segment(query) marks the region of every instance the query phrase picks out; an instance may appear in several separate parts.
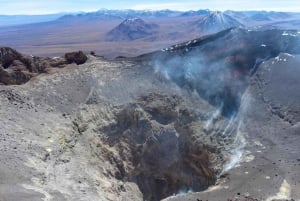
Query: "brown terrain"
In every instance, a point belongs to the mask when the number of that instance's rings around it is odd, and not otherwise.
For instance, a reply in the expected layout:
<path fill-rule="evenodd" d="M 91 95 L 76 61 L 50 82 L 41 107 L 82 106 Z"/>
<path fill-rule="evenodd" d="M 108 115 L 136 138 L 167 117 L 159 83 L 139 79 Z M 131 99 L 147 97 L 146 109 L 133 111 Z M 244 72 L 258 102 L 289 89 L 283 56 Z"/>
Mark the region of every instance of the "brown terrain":
<path fill-rule="evenodd" d="M 3 46 L 8 46 L 17 49 L 21 52 L 38 56 L 60 56 L 67 52 L 81 50 L 87 52 L 93 51 L 98 55 L 104 56 L 110 58 L 118 56 L 136 56 L 140 54 L 149 52 L 200 36 L 196 33 L 189 33 L 188 35 L 182 31 L 191 18 L 166 18 L 164 19 L 147 19 L 146 21 L 149 23 L 159 24 L 160 28 L 160 33 L 154 36 L 133 41 L 115 41 L 117 42 L 106 41 L 106 37 L 107 33 L 117 26 L 123 21 L 122 19 L 114 20 L 97 20 L 75 21 L 58 21 L 36 24 L 11 27 L 2 28 L 0 31 L 0 44 Z"/>

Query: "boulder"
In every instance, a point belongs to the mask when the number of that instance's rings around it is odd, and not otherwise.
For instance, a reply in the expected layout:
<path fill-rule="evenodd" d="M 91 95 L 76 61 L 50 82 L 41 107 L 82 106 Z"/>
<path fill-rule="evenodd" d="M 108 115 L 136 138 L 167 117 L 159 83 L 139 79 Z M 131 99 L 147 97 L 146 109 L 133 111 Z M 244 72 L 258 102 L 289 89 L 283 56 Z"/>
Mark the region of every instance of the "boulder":
<path fill-rule="evenodd" d="M 70 64 L 72 63 L 76 63 L 78 65 L 85 63 L 87 60 L 87 56 L 81 51 L 77 51 L 79 52 L 74 52 L 66 53 L 64 57 L 65 57 L 66 61 Z"/>

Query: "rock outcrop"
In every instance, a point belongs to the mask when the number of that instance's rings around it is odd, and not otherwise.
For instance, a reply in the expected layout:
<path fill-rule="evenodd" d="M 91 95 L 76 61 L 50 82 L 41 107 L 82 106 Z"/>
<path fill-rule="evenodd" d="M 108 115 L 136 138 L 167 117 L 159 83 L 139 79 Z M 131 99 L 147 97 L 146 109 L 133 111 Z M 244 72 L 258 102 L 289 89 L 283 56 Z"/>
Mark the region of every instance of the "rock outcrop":
<path fill-rule="evenodd" d="M 45 73 L 51 68 L 62 68 L 71 63 L 76 63 L 77 65 L 85 63 L 87 59 L 86 55 L 80 51 L 78 52 L 66 53 L 65 58 L 56 57 L 54 58 L 47 58 L 24 55 L 11 48 L 7 47 L 0 47 L 0 84 L 9 85 L 16 85 L 23 84 L 30 80 L 33 77 L 41 73 Z"/>
<path fill-rule="evenodd" d="M 80 51 L 76 52 L 66 53 L 64 57 L 65 57 L 66 61 L 70 64 L 72 63 L 76 63 L 77 65 L 84 64 L 86 62 L 88 58 L 87 57 L 82 51 Z"/>

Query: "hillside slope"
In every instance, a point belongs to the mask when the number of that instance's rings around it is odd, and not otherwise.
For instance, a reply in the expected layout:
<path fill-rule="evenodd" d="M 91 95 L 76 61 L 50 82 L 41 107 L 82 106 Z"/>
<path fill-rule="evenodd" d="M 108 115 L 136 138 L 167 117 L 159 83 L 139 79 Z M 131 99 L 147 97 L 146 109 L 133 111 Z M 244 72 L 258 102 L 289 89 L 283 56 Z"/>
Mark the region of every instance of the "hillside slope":
<path fill-rule="evenodd" d="M 139 18 L 135 18 L 131 19 L 127 19 L 123 21 L 123 22 L 113 29 L 107 33 L 106 38 L 106 40 L 111 41 L 130 41 L 142 38 L 153 35 L 155 33 L 157 33 L 159 26 L 155 24 L 151 23 L 147 23 L 143 20 Z"/>

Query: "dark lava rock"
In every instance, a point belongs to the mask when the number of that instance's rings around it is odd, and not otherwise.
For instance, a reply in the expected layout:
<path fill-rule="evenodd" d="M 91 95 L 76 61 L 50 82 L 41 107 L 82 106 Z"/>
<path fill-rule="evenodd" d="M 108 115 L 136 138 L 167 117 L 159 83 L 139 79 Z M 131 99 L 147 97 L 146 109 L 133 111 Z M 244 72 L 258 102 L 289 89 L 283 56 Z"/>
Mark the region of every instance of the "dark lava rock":
<path fill-rule="evenodd" d="M 76 63 L 78 65 L 85 63 L 87 60 L 87 56 L 81 51 L 77 51 L 79 52 L 74 52 L 66 53 L 64 57 L 65 57 L 65 58 L 69 64 L 74 63 Z"/>
<path fill-rule="evenodd" d="M 7 47 L 0 47 L 0 84 L 9 85 L 18 85 L 23 84 L 30 80 L 33 77 L 41 73 L 46 73 L 48 69 L 53 68 L 64 68 L 67 64 L 72 63 L 81 64 L 86 62 L 87 56 L 80 51 L 78 52 L 67 53 L 64 58 L 60 58 L 36 57 L 32 56 L 24 55 L 11 48 Z"/>
<path fill-rule="evenodd" d="M 22 60 L 22 55 L 15 50 L 11 48 L 7 47 L 0 47 L 0 63 L 4 68 L 8 68 L 13 62 L 15 60 Z"/>
<path fill-rule="evenodd" d="M 25 83 L 31 79 L 32 75 L 33 74 L 27 73 L 19 70 L 13 71 L 15 70 L 4 70 L 4 69 L 0 67 L 0 83 L 4 84 L 5 85 L 17 85 Z"/>

